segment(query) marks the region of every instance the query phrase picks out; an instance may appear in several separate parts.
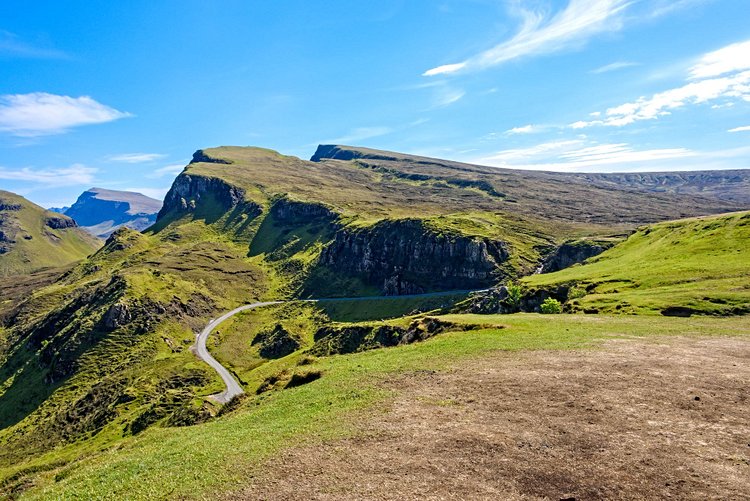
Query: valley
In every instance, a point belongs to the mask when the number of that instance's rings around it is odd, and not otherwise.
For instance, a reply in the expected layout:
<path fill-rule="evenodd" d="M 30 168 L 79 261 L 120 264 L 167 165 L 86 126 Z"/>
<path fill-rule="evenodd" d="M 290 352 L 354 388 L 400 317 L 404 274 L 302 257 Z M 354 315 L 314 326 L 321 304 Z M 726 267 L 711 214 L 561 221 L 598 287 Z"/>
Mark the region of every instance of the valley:
<path fill-rule="evenodd" d="M 652 347 L 664 345 L 693 357 L 713 342 L 742 359 L 750 330 L 749 218 L 742 188 L 750 177 L 746 170 L 734 174 L 589 178 L 581 175 L 502 169 L 350 146 L 320 145 L 310 161 L 251 146 L 200 149 L 173 182 L 151 227 L 109 226 L 103 245 L 86 234 L 91 246 L 67 260 L 38 262 L 19 269 L 10 252 L 0 256 L 10 274 L 23 275 L 0 287 L 0 493 L 13 498 L 104 498 L 267 497 L 286 470 L 295 470 L 281 491 L 293 498 L 378 494 L 347 475 L 315 485 L 313 494 L 300 490 L 317 468 L 336 468 L 341 444 L 373 439 L 367 448 L 393 458 L 401 435 L 382 435 L 384 422 L 445 423 L 445 439 L 479 444 L 466 449 L 480 461 L 490 460 L 480 445 L 491 441 L 478 426 L 487 409 L 466 413 L 464 427 L 451 428 L 444 411 L 469 405 L 451 392 L 473 394 L 471 375 L 522 390 L 520 381 L 532 377 L 535 403 L 548 398 L 538 364 L 557 364 L 552 379 L 569 378 L 571 367 L 591 364 L 598 377 L 582 384 L 587 388 L 601 384 L 617 393 L 616 381 L 603 370 L 622 349 L 629 353 L 628 380 L 662 356 Z M 546 490 L 530 492 L 517 479 L 482 490 L 464 491 L 466 496 L 581 496 L 591 492 L 581 477 L 543 481 Z M 689 365 L 672 364 L 668 370 L 673 392 L 707 391 L 710 375 L 694 383 L 684 382 Z M 747 467 L 739 448 L 720 492 L 700 484 L 705 493 L 735 495 L 739 489 L 731 478 Z M 509 398 L 481 385 L 473 399 L 486 405 Z M 438 449 L 411 449 L 423 470 L 439 456 Z M 370 467 L 369 486 L 394 472 L 376 472 L 377 457 L 362 453 Z M 541 304 L 547 299 L 558 301 L 563 315 L 540 315 Z M 746 399 L 739 397 L 722 408 L 733 416 L 746 411 Z M 740 375 L 726 379 L 721 392 L 742 394 Z M 525 443 L 523 427 L 509 428 L 507 440 Z M 645 429 L 638 428 L 639 448 L 655 446 Z M 405 496 L 433 476 L 403 484 Z M 39 207 L 33 223 L 42 226 L 51 216 Z M 448 462 L 442 467 L 468 474 L 464 463 Z M 61 217 L 77 235 L 85 235 L 66 215 Z M 513 420 L 493 407 L 492 420 Z M 584 470 L 590 458 L 583 454 L 575 461 Z M 404 402 L 414 399 L 421 404 L 406 410 Z M 420 427 L 402 429 L 419 437 Z M 645 382 L 656 389 L 658 377 Z"/>

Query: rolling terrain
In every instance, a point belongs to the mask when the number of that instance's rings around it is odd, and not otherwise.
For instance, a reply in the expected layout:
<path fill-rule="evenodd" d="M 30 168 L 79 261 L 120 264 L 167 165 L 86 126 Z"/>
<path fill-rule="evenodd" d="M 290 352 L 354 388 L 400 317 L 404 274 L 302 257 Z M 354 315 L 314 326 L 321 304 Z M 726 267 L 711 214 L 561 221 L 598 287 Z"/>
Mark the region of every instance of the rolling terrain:
<path fill-rule="evenodd" d="M 96 250 L 100 244 L 79 228 L 71 218 L 46 210 L 15 194 L 0 190 L 0 278 L 12 275 L 28 274 L 46 268 L 55 268 L 64 266 L 84 258 Z"/>
<path fill-rule="evenodd" d="M 747 202 L 704 187 L 702 193 L 652 192 L 650 186 L 600 186 L 578 176 L 506 170 L 359 148 L 322 145 L 310 161 L 259 148 L 224 147 L 200 150 L 174 182 L 153 225 L 142 233 L 123 227 L 110 234 L 104 246 L 88 258 L 55 274 L 29 276 L 19 285 L 0 288 L 0 492 L 32 497 L 103 497 L 127 485 L 133 498 L 199 496 L 229 480 L 238 485 L 264 460 L 298 437 L 352 434 L 338 419 L 388 399 L 378 381 L 417 370 L 439 370 L 469 357 L 507 349 L 577 349 L 628 330 L 642 336 L 684 333 L 684 319 L 643 316 L 632 320 L 604 315 L 601 325 L 573 316 L 563 322 L 573 332 L 561 332 L 542 316 L 440 316 L 467 295 L 446 291 L 483 289 L 522 279 L 535 271 L 567 241 L 600 247 L 601 255 L 586 264 L 524 279 L 527 289 L 556 287 L 574 280 L 586 293 L 565 307 L 618 312 L 658 312 L 662 306 L 696 308 L 697 286 L 665 303 L 652 303 L 665 287 L 680 289 L 665 271 L 695 272 L 694 280 L 715 280 L 708 298 L 728 301 L 708 313 L 729 314 L 747 301 L 747 275 L 743 273 L 746 214 L 718 216 L 687 224 L 662 222 L 748 209 Z M 224 390 L 224 381 L 190 351 L 198 333 L 223 314 L 243 305 L 278 300 L 288 301 L 236 314 L 203 338 L 211 355 L 235 377 L 248 396 L 222 407 L 209 397 Z M 695 334 L 747 331 L 746 317 L 698 320 Z M 619 280 L 624 295 L 635 282 L 639 286 L 632 296 L 607 296 L 609 280 Z M 664 258 L 639 272 L 634 265 L 647 251 Z M 700 253 L 718 252 L 714 267 L 699 268 Z M 332 299 L 317 304 L 292 300 L 323 297 Z M 192 475 L 196 468 L 207 473 L 199 479 Z"/>

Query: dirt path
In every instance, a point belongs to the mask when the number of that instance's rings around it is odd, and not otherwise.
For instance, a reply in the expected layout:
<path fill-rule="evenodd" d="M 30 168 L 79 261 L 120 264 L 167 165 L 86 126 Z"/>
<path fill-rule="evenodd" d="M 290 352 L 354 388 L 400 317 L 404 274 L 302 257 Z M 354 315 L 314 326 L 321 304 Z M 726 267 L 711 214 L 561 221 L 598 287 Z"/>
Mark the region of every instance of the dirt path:
<path fill-rule="evenodd" d="M 388 383 L 400 393 L 387 412 L 370 414 L 359 424 L 362 433 L 356 438 L 291 449 L 269 465 L 266 474 L 231 499 L 511 499 L 750 499 L 750 338 L 664 338 L 657 341 L 628 340 L 609 341 L 599 351 L 500 353 L 464 364 L 447 373 L 413 373 Z"/>

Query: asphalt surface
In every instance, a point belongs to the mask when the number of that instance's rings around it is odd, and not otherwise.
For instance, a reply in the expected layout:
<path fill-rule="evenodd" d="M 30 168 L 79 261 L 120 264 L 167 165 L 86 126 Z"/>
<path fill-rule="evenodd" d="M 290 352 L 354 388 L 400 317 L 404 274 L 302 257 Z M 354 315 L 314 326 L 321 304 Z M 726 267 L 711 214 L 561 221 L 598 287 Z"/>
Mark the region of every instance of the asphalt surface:
<path fill-rule="evenodd" d="M 229 371 L 216 360 L 209 352 L 206 345 L 209 335 L 223 322 L 240 312 L 260 307 L 296 301 L 303 302 L 348 301 L 375 299 L 394 299 L 416 297 L 434 297 L 444 295 L 451 295 L 463 293 L 481 292 L 485 290 L 465 291 L 464 290 L 399 296 L 383 296 L 339 298 L 304 299 L 300 300 L 260 302 L 244 305 L 228 312 L 210 322 L 197 337 L 194 351 L 199 358 L 204 361 L 218 373 L 224 382 L 226 387 L 225 391 L 211 396 L 215 401 L 224 404 L 236 396 L 245 392 Z"/>
<path fill-rule="evenodd" d="M 223 404 L 228 402 L 234 397 L 245 392 L 229 371 L 216 360 L 209 352 L 206 346 L 206 341 L 211 332 L 227 319 L 243 311 L 265 306 L 282 303 L 279 301 L 273 301 L 271 302 L 261 302 L 244 305 L 228 312 L 221 316 L 211 321 L 198 336 L 196 342 L 196 355 L 202 360 L 212 367 L 220 376 L 226 385 L 225 391 L 211 396 L 217 401 Z"/>

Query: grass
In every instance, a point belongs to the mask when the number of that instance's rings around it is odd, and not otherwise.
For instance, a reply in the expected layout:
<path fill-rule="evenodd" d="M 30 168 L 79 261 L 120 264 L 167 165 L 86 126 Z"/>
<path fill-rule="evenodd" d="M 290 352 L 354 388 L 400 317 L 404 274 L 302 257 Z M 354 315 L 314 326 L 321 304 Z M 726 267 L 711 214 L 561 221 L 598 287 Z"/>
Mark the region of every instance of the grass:
<path fill-rule="evenodd" d="M 66 218 L 64 216 L 50 212 L 15 194 L 0 190 L 0 204 L 20 206 L 19 210 L 0 210 L 0 231 L 13 241 L 8 252 L 0 254 L 0 277 L 12 275 L 27 274 L 45 268 L 60 267 L 83 259 L 95 251 L 102 243 L 79 228 L 70 228 L 54 229 L 46 224 L 49 217 Z"/>
<path fill-rule="evenodd" d="M 641 228 L 626 240 L 584 264 L 548 274 L 535 275 L 524 280 L 524 284 L 531 287 L 546 287 L 558 284 L 573 283 L 588 293 L 572 302 L 576 310 L 593 309 L 603 312 L 658 313 L 669 307 L 689 308 L 703 314 L 730 314 L 750 311 L 750 276 L 749 270 L 750 255 L 750 211 L 726 215 L 703 217 L 663 223 Z"/>
<path fill-rule="evenodd" d="M 40 472 L 33 479 L 34 487 L 22 496 L 28 499 L 149 499 L 169 497 L 200 498 L 230 488 L 240 487 L 248 476 L 258 474 L 263 462 L 281 449 L 302 442 L 342 437 L 354 433 L 359 410 L 386 407 L 391 393 L 381 384 L 397 375 L 419 370 L 444 370 L 461 360 L 485 355 L 498 350 L 577 349 L 593 348 L 603 339 L 673 335 L 706 336 L 729 335 L 750 335 L 750 317 L 685 319 L 642 316 L 548 316 L 521 314 L 512 316 L 450 315 L 441 318 L 455 322 L 495 324 L 499 327 L 476 331 L 444 334 L 420 344 L 322 359 L 304 368 L 323 372 L 323 377 L 309 384 L 249 399 L 234 413 L 212 422 L 188 428 L 170 429 L 149 429 L 141 435 L 121 442 L 115 449 L 100 452 L 72 464 Z M 32 463 L 0 470 L 0 475 L 6 477 L 16 470 L 33 467 Z M 56 465 L 55 452 L 36 462 Z"/>

